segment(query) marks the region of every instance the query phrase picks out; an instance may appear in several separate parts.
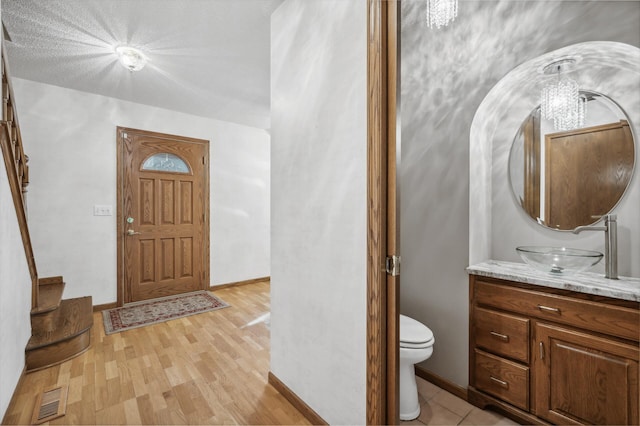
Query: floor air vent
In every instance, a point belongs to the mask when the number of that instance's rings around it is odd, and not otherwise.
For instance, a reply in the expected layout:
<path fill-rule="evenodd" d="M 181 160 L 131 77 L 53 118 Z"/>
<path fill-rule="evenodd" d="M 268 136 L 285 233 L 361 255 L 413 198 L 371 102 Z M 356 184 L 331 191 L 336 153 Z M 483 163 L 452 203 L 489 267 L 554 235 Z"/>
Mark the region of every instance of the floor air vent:
<path fill-rule="evenodd" d="M 37 425 L 65 415 L 67 398 L 68 386 L 56 386 L 43 391 L 42 393 L 38 395 L 32 419 L 32 424 Z"/>

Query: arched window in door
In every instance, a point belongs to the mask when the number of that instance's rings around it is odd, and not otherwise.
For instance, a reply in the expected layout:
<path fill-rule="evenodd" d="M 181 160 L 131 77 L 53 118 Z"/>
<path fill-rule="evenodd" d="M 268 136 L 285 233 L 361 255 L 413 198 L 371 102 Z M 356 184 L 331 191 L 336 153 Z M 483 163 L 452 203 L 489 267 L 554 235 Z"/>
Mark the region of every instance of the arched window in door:
<path fill-rule="evenodd" d="M 158 171 L 180 173 L 192 173 L 186 161 L 176 155 L 169 153 L 157 153 L 147 158 L 142 165 L 141 170 L 148 171 Z"/>

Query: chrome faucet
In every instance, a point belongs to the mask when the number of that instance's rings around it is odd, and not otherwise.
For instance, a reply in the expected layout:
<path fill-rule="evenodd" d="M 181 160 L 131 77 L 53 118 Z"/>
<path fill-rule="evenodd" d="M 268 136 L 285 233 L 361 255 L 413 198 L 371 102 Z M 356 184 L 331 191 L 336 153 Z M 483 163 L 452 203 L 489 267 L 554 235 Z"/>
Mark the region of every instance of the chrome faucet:
<path fill-rule="evenodd" d="M 617 265 L 617 216 L 614 214 L 609 214 L 604 216 L 604 226 L 579 226 L 572 230 L 573 233 L 578 234 L 583 231 L 604 231 L 605 235 L 605 278 L 617 280 L 618 278 Z"/>

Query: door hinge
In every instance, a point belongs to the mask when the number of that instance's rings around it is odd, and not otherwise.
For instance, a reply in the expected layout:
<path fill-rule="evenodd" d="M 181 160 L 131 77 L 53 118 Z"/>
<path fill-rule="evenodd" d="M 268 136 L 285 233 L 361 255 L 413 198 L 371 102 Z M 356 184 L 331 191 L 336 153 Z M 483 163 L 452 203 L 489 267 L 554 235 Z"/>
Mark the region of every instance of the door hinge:
<path fill-rule="evenodd" d="M 386 271 L 387 274 L 393 276 L 399 276 L 400 274 L 400 266 L 401 258 L 400 256 L 392 255 L 393 256 L 388 256 L 387 255 L 385 264 L 386 263 L 385 267 Z"/>
<path fill-rule="evenodd" d="M 206 157 L 203 156 L 202 160 L 203 164 L 207 165 L 206 164 Z"/>

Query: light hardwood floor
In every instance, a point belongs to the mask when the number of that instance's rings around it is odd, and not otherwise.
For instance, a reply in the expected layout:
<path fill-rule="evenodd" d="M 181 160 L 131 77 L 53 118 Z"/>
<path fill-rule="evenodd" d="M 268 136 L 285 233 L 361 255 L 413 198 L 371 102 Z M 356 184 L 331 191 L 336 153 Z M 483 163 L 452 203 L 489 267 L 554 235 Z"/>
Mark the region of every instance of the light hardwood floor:
<path fill-rule="evenodd" d="M 304 417 L 267 382 L 269 367 L 269 331 L 263 322 L 252 325 L 247 324 L 269 311 L 269 283 L 263 282 L 219 290 L 214 293 L 228 303 L 231 307 L 111 335 L 105 335 L 101 314 L 95 312 L 91 347 L 86 353 L 55 367 L 28 374 L 16 391 L 16 397 L 8 409 L 5 421 L 10 424 L 29 424 L 37 393 L 52 385 L 70 385 L 66 416 L 54 420 L 49 424 L 309 424 Z"/>

